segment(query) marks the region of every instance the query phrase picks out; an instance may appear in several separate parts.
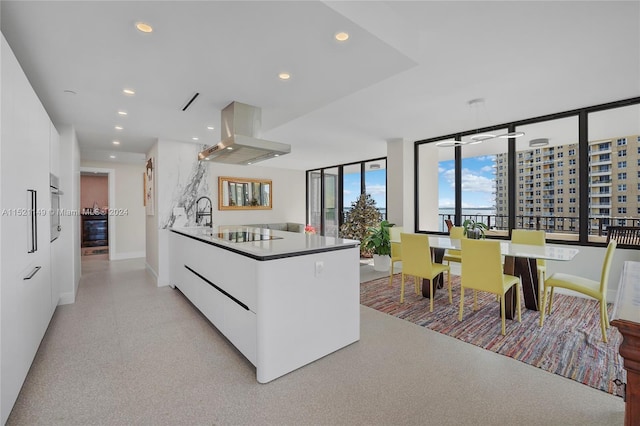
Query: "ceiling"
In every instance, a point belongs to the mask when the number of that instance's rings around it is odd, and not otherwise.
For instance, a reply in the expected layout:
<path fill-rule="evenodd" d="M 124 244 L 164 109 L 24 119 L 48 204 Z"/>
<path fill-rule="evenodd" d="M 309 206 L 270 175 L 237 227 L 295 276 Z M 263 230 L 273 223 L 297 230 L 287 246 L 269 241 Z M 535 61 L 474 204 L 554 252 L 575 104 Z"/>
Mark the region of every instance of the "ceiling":
<path fill-rule="evenodd" d="M 379 2 L 249 1 L 0 1 L 1 29 L 56 126 L 74 125 L 84 160 L 141 161 L 158 138 L 209 145 L 220 141 L 220 110 L 234 100 L 262 108 L 262 138 L 292 145 L 291 154 L 262 162 L 264 166 L 302 170 L 386 156 L 386 141 L 398 138 L 412 141 L 617 100 L 640 96 L 640 2 L 636 1 L 496 1 L 383 1 Z M 469 99 L 484 98 L 482 114 L 470 110 Z M 155 28 L 149 35 L 137 31 L 133 25 L 142 20 Z M 333 38 L 338 31 L 349 32 L 350 38 L 342 44 Z M 185 112 L 181 109 L 196 92 L 200 95 Z M 288 82 L 278 79 L 280 71 L 292 74 Z M 133 96 L 123 94 L 124 87 L 136 90 Z"/>

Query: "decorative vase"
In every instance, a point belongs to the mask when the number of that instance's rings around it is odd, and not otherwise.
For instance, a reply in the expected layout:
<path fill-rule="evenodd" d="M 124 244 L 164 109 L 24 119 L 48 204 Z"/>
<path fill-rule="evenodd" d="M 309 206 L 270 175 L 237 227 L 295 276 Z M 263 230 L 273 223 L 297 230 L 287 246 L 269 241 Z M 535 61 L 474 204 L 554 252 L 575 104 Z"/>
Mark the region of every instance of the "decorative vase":
<path fill-rule="evenodd" d="M 373 254 L 374 264 L 374 270 L 383 272 L 384 271 L 388 271 L 390 267 L 390 265 L 391 257 L 387 255 L 381 255 Z"/>

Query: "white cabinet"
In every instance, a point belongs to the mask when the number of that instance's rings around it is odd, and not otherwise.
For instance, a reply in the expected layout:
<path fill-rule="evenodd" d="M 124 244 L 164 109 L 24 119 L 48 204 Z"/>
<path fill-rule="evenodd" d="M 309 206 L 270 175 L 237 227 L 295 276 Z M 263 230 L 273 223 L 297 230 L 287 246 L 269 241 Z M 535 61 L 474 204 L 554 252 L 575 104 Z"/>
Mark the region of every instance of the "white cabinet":
<path fill-rule="evenodd" d="M 51 122 L 5 39 L 2 37 L 1 55 L 0 160 L 0 236 L 0 367 L 1 423 L 5 423 L 14 403 L 53 313 L 50 268 L 50 234 L 49 217 L 50 199 L 49 182 Z"/>
<path fill-rule="evenodd" d="M 360 311 L 359 298 L 359 249 L 357 245 L 346 244 L 338 250 L 333 249 L 318 250 L 321 240 L 313 240 L 308 244 L 317 244 L 314 251 L 304 251 L 308 242 L 304 236 L 283 232 L 281 239 L 264 245 L 262 257 L 255 255 L 250 244 L 232 246 L 213 243 L 210 238 L 194 229 L 171 232 L 169 239 L 171 284 L 179 288 L 191 301 L 229 340 L 256 368 L 256 379 L 262 383 L 268 382 L 329 354 L 358 340 Z M 288 247 L 288 251 L 273 255 L 282 246 Z M 322 267 L 318 273 L 319 263 Z"/>
<path fill-rule="evenodd" d="M 251 262 L 238 263 L 243 257 L 172 232 L 170 236 L 170 284 L 177 287 L 203 314 L 213 324 L 222 332 L 251 363 L 256 364 L 256 313 L 248 308 L 256 297 L 255 281 L 246 281 L 242 278 L 252 274 L 253 267 Z M 237 271 L 237 277 L 222 273 L 223 270 Z"/>

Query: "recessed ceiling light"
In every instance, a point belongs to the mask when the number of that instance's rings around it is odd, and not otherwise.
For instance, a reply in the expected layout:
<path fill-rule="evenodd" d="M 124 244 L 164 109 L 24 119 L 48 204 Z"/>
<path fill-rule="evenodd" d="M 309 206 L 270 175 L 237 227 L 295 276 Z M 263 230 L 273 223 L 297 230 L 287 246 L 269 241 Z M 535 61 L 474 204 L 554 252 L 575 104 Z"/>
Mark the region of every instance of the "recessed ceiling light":
<path fill-rule="evenodd" d="M 335 34 L 335 39 L 342 42 L 342 41 L 346 41 L 349 37 L 349 34 L 345 32 L 339 32 Z"/>
<path fill-rule="evenodd" d="M 127 95 L 134 95 L 135 93 L 135 91 L 131 89 L 125 88 L 124 90 L 123 88 L 123 93 Z"/>
<path fill-rule="evenodd" d="M 124 116 L 128 115 L 127 114 L 127 112 L 125 111 L 118 111 L 118 114 Z"/>
<path fill-rule="evenodd" d="M 144 33 L 151 33 L 153 30 L 152 26 L 144 22 L 136 22 L 135 27 L 140 31 Z"/>
<path fill-rule="evenodd" d="M 214 126 L 207 126 L 207 129 L 210 130 L 214 130 L 215 129 Z"/>
<path fill-rule="evenodd" d="M 291 75 L 289 73 L 283 72 L 278 75 L 278 77 L 282 80 L 287 80 L 291 78 Z"/>
<path fill-rule="evenodd" d="M 117 130 L 123 130 L 123 127 L 118 125 L 117 124 L 114 128 Z"/>
<path fill-rule="evenodd" d="M 120 145 L 120 141 L 114 140 L 112 143 L 115 145 Z"/>
<path fill-rule="evenodd" d="M 233 147 L 230 147 L 230 146 L 225 149 L 229 150 L 233 150 Z"/>
<path fill-rule="evenodd" d="M 280 155 L 278 154 L 274 154 L 274 157 L 278 157 Z"/>
<path fill-rule="evenodd" d="M 114 155 L 110 155 L 111 160 L 112 159 L 115 159 L 117 157 Z"/>
<path fill-rule="evenodd" d="M 197 137 L 192 137 L 192 140 L 196 141 L 200 139 Z"/>

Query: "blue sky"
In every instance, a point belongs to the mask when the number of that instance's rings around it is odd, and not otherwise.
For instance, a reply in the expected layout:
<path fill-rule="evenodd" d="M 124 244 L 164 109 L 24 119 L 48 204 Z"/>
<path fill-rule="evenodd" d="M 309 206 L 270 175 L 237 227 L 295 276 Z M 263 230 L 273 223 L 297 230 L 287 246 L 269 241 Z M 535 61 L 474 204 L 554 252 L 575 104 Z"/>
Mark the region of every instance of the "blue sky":
<path fill-rule="evenodd" d="M 495 156 L 478 156 L 480 157 L 463 158 L 462 163 L 462 208 L 493 207 L 495 204 L 495 198 L 493 192 L 495 188 L 495 179 L 494 172 Z M 453 160 L 439 162 L 439 180 L 438 184 L 439 192 L 439 208 L 453 208 L 455 205 L 455 169 Z"/>
<path fill-rule="evenodd" d="M 386 169 L 381 169 L 379 170 L 370 170 L 365 173 L 366 192 L 369 193 L 376 202 L 376 207 L 381 208 L 386 207 Z M 344 207 L 350 207 L 352 202 L 356 200 L 360 194 L 360 173 L 344 174 Z"/>

